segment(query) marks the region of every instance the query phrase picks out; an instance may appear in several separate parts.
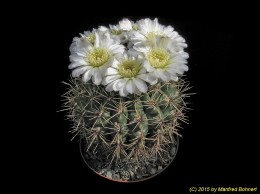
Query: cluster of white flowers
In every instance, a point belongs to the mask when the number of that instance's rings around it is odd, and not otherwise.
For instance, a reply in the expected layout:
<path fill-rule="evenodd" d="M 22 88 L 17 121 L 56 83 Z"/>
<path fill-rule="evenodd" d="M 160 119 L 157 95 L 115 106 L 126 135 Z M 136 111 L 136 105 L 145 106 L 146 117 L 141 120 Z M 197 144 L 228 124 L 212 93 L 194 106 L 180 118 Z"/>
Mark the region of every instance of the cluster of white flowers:
<path fill-rule="evenodd" d="M 91 79 L 94 85 L 105 85 L 107 91 L 118 91 L 121 97 L 130 94 L 139 94 L 147 92 L 148 87 L 147 84 L 155 84 L 159 81 L 163 81 L 178 80 L 178 75 L 181 75 L 188 70 L 187 61 L 188 55 L 184 50 L 187 46 L 185 39 L 178 34 L 171 26 L 166 26 L 159 24 L 157 18 L 153 20 L 147 18 L 139 20 L 135 23 L 127 19 L 120 21 L 118 25 L 109 25 L 109 28 L 102 26 L 91 31 L 86 31 L 79 37 L 75 37 L 70 48 L 71 53 L 70 58 L 71 63 L 68 69 L 73 69 L 72 76 L 77 77 L 82 76 L 82 81 L 87 82 Z"/>

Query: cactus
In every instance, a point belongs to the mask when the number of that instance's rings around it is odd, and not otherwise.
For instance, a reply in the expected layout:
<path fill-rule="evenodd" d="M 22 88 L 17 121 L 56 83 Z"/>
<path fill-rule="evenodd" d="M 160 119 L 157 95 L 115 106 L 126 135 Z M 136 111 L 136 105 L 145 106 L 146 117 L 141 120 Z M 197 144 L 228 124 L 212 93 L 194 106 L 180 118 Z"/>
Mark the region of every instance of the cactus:
<path fill-rule="evenodd" d="M 157 17 L 153 20 L 148 18 L 139 20 L 135 22 L 125 18 L 117 25 L 101 26 L 91 31 L 86 31 L 78 37 L 74 38 L 70 47 L 70 62 L 69 69 L 72 69 L 72 78 L 68 84 L 69 89 L 65 96 L 64 110 L 69 110 L 68 116 L 74 123 L 71 132 L 80 137 L 81 153 L 88 166 L 101 175 L 114 180 L 129 181 L 137 181 L 157 174 L 167 167 L 176 155 L 178 144 L 180 121 L 187 122 L 185 114 L 187 109 L 184 98 L 190 96 L 186 92 L 190 86 L 180 77 L 188 70 L 187 61 L 189 55 L 184 50 L 187 46 L 185 39 L 176 32 L 173 27 L 159 24 Z"/>
<path fill-rule="evenodd" d="M 72 132 L 79 136 L 84 143 L 84 155 L 89 161 L 89 166 L 96 171 L 102 173 L 106 176 L 111 178 L 111 169 L 116 175 L 116 169 L 120 169 L 121 175 L 124 171 L 124 176 L 120 175 L 121 178 L 114 176 L 113 179 L 128 180 L 138 180 L 138 176 L 143 177 L 148 176 L 146 172 L 139 172 L 143 169 L 149 169 L 152 174 L 159 171 L 151 168 L 161 168 L 169 164 L 173 157 L 172 149 L 176 147 L 177 136 L 180 136 L 178 129 L 180 126 L 180 121 L 187 122 L 185 114 L 187 108 L 183 98 L 190 96 L 185 93 L 190 87 L 185 81 L 181 79 L 177 82 L 173 81 L 165 82 L 161 81 L 154 85 L 149 85 L 147 93 L 140 95 L 131 94 L 126 97 L 121 97 L 117 92 L 107 92 L 104 86 L 98 86 L 88 82 L 84 83 L 81 79 L 77 79 L 73 78 L 69 83 L 65 83 L 69 86 L 68 92 L 64 94 L 66 101 L 63 106 L 70 111 L 68 117 L 72 120 L 74 124 Z"/>

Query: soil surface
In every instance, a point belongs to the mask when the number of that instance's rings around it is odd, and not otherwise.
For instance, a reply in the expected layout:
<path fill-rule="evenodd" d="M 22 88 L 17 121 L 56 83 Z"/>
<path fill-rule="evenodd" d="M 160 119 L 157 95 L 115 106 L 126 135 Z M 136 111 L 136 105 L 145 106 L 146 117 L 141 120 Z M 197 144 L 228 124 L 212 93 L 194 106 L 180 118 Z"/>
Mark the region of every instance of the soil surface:
<path fill-rule="evenodd" d="M 176 155 L 178 150 L 179 138 L 178 136 L 174 136 L 175 142 L 169 146 L 165 153 L 164 160 L 159 157 L 155 160 L 154 158 L 141 162 L 141 160 L 138 164 L 135 162 L 131 163 L 131 159 L 126 162 L 119 162 L 116 164 L 109 165 L 108 162 L 103 159 L 99 156 L 99 152 L 94 154 L 86 151 L 86 141 L 83 139 L 80 140 L 80 150 L 83 158 L 85 162 L 93 171 L 102 176 L 106 178 L 111 179 L 115 181 L 121 181 L 128 182 L 141 181 L 155 176 L 161 172 L 167 167 L 171 164 Z"/>

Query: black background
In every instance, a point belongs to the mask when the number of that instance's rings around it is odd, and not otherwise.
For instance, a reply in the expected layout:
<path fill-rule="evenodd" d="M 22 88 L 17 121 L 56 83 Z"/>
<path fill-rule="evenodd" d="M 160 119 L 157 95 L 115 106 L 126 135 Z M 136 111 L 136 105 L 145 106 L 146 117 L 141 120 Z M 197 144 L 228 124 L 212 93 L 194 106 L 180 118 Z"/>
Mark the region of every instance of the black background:
<path fill-rule="evenodd" d="M 50 30 L 53 36 L 51 45 L 55 51 L 52 56 L 52 70 L 55 75 L 55 86 L 53 83 L 55 99 L 53 107 L 55 127 L 52 128 L 53 140 L 48 161 L 48 178 L 43 185 L 58 189 L 69 189 L 86 191 L 93 190 L 99 193 L 114 193 L 141 192 L 141 189 L 148 192 L 156 190 L 173 193 L 177 192 L 182 193 L 187 192 L 191 186 L 212 187 L 255 187 L 259 185 L 259 180 L 258 139 L 255 134 L 258 129 L 256 123 L 257 117 L 253 110 L 257 103 L 254 99 L 257 89 L 252 86 L 256 79 L 252 74 L 255 68 L 250 60 L 255 57 L 251 52 L 252 48 L 248 43 L 254 38 L 248 31 L 252 27 L 248 20 L 235 17 L 217 17 L 211 18 L 206 16 L 199 19 L 191 17 L 183 19 L 171 16 L 81 16 L 75 15 L 59 15 L 55 18 L 56 26 Z M 70 122 L 64 120 L 64 113 L 56 113 L 55 111 L 60 109 L 61 103 L 61 96 L 65 91 L 66 87 L 61 82 L 69 79 L 70 71 L 66 68 L 69 64 L 69 47 L 73 38 L 79 33 L 102 25 L 115 24 L 124 17 L 136 20 L 146 17 L 158 17 L 160 24 L 171 25 L 185 38 L 188 45 L 187 51 L 190 56 L 188 61 L 189 71 L 185 74 L 193 87 L 191 91 L 197 93 L 188 100 L 193 104 L 189 105 L 193 110 L 188 113 L 190 125 L 183 124 L 184 129 L 179 132 L 184 136 L 180 141 L 180 145 L 176 158 L 166 171 L 152 179 L 142 182 L 129 184 L 112 182 L 98 176 L 87 167 L 81 157 L 77 140 L 71 142 L 72 134 L 68 134 Z"/>

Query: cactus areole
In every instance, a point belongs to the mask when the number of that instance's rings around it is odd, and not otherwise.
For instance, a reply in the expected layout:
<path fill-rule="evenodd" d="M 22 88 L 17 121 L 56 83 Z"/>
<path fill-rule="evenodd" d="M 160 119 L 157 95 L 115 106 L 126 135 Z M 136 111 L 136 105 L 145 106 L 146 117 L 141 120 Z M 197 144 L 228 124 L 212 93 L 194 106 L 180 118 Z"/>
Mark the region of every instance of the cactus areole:
<path fill-rule="evenodd" d="M 172 27 L 159 24 L 157 19 L 153 20 L 147 19 L 140 20 L 135 23 L 127 19 L 123 19 L 117 26 L 110 25 L 110 28 L 102 27 L 91 32 L 87 31 L 78 38 L 74 39 L 71 48 L 71 63 L 69 68 L 73 69 L 72 78 L 67 82 L 68 90 L 64 95 L 65 101 L 64 106 L 68 113 L 68 117 L 74 122 L 71 132 L 75 133 L 74 137 L 79 136 L 80 148 L 83 159 L 90 168 L 101 176 L 111 180 L 123 182 L 134 182 L 148 179 L 162 172 L 175 158 L 179 144 L 179 130 L 181 122 L 187 122 L 185 98 L 190 95 L 186 92 L 189 88 L 188 84 L 180 77 L 188 68 L 186 64 L 188 56 L 183 50 L 186 46 L 185 41 Z"/>

